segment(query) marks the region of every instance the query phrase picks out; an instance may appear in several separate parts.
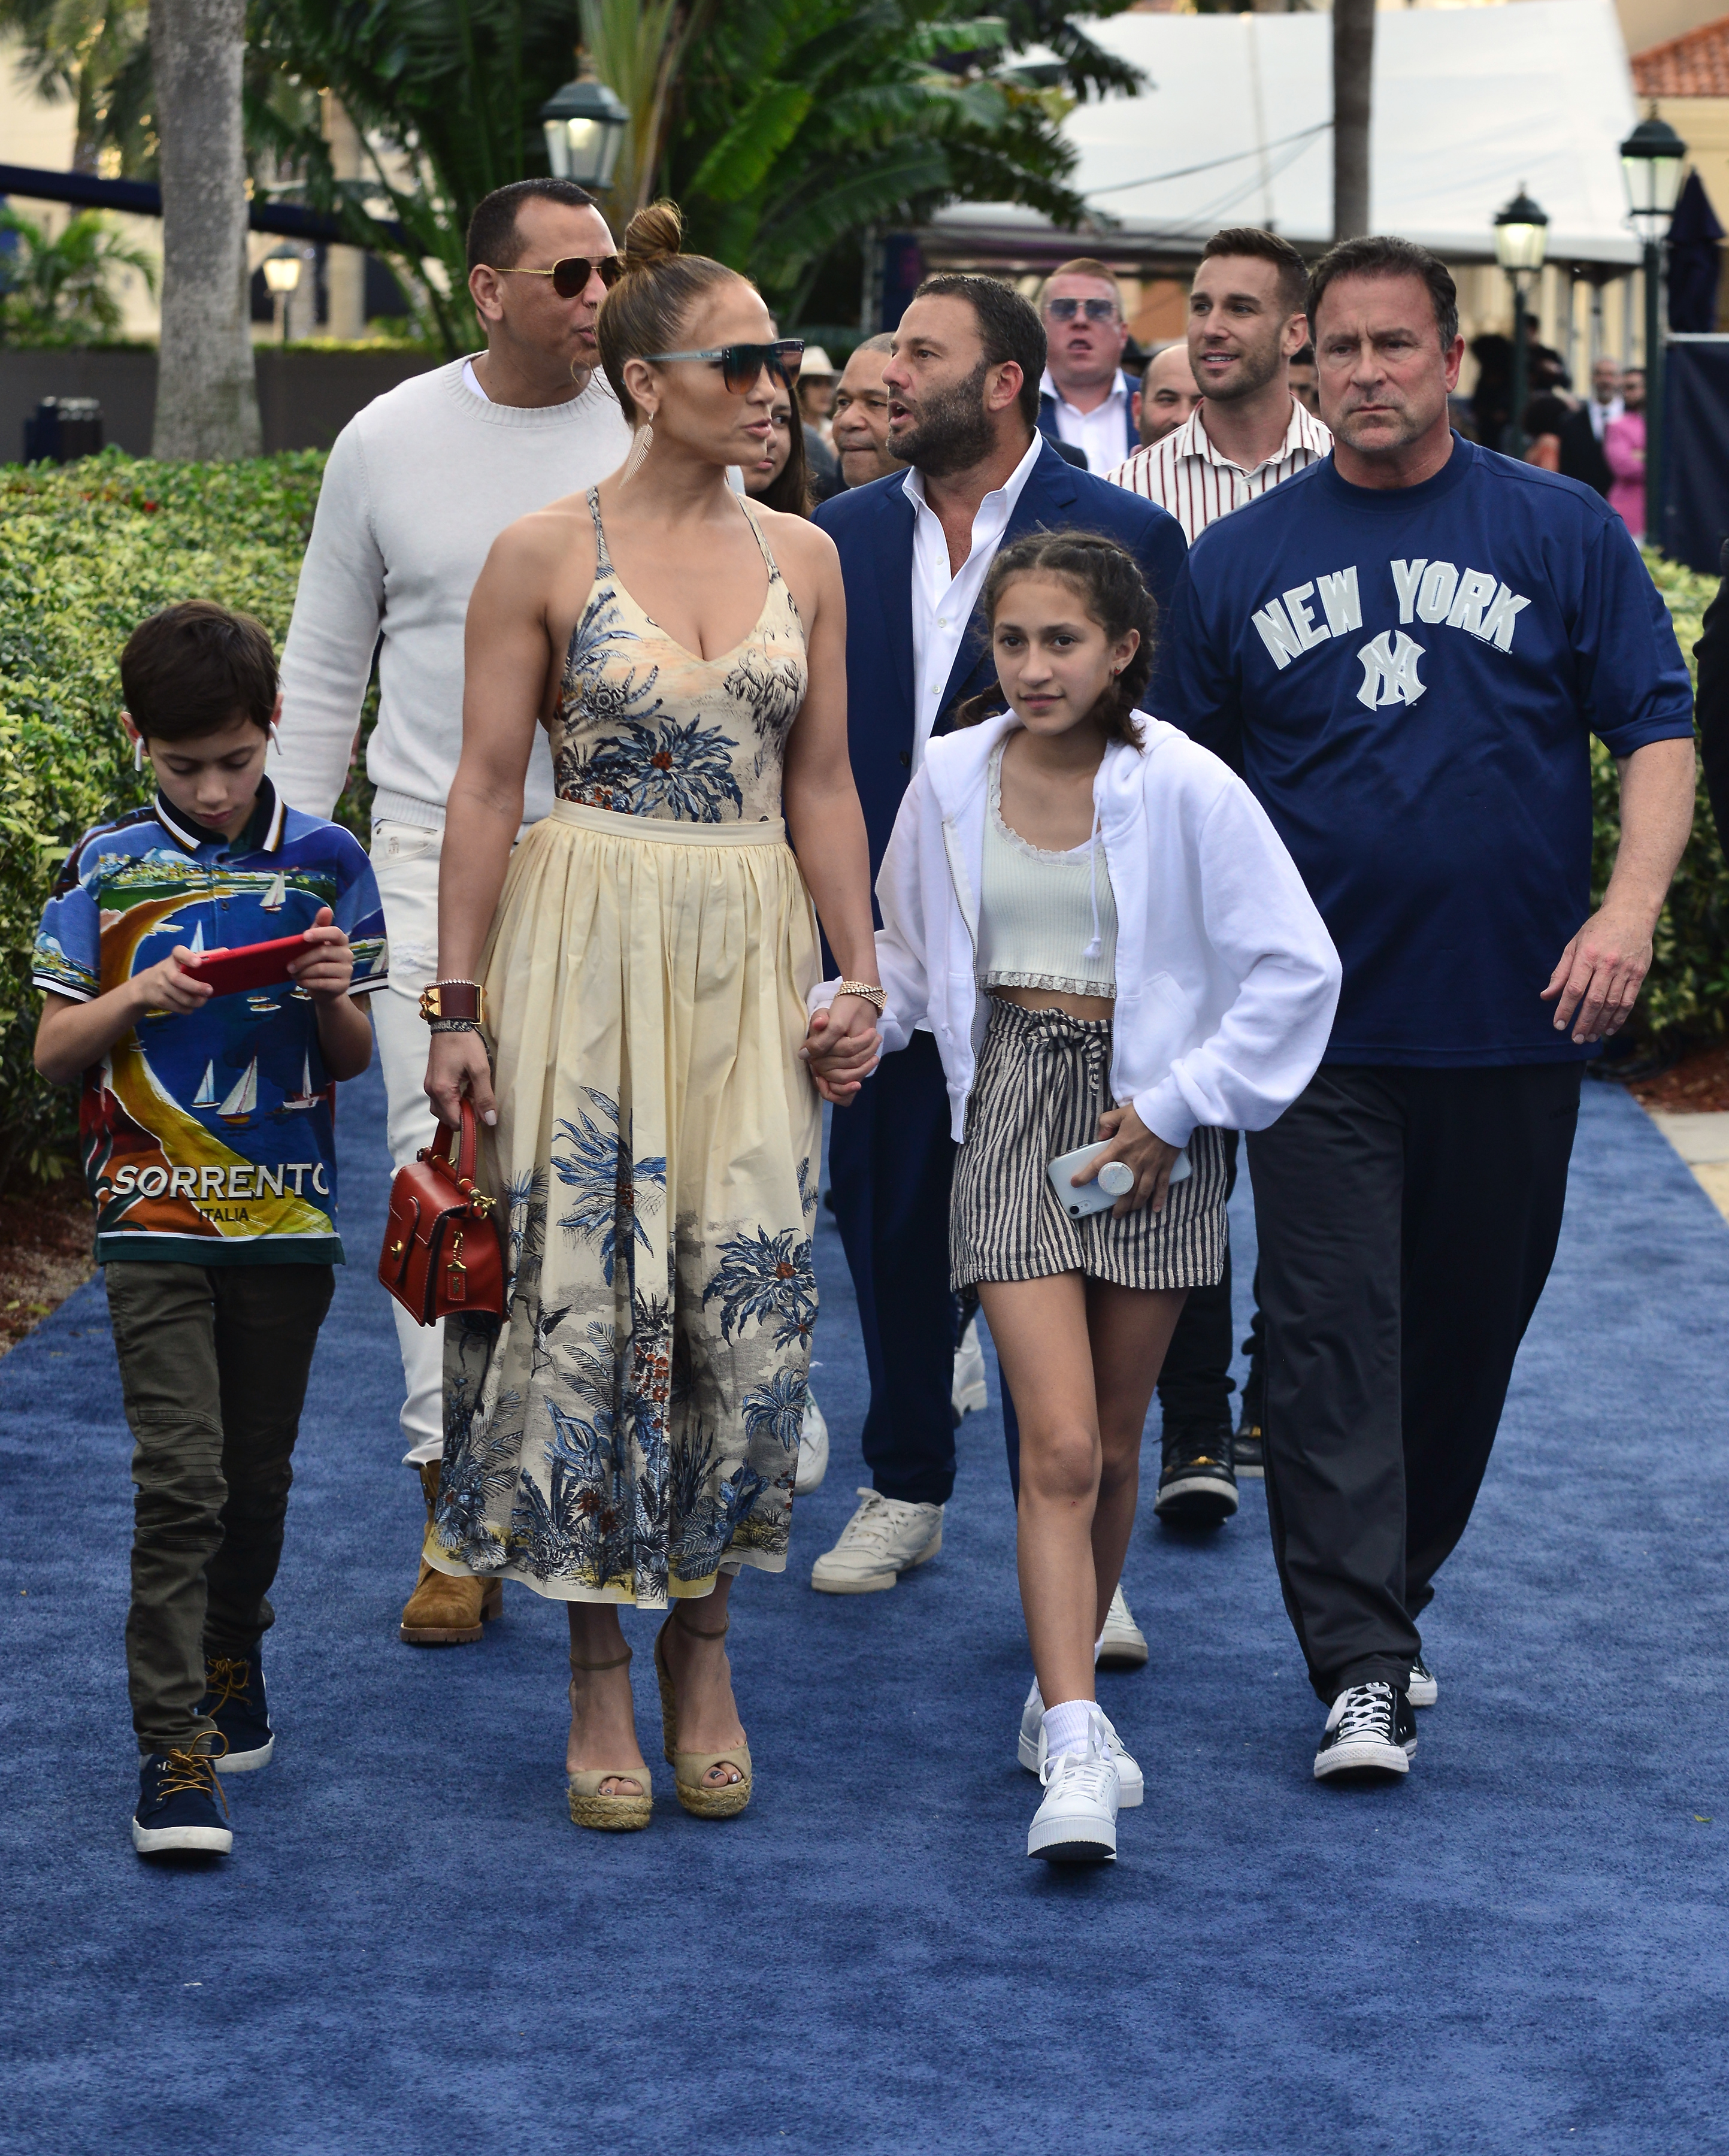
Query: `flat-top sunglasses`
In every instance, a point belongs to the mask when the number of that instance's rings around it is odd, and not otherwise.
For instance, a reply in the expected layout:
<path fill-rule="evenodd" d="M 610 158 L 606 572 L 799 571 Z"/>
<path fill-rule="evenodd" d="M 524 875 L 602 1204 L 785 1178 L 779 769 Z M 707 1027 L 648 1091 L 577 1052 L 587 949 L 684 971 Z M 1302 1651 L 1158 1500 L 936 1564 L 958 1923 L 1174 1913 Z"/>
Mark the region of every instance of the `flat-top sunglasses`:
<path fill-rule="evenodd" d="M 730 393 L 743 395 L 754 387 L 766 367 L 790 387 L 806 347 L 803 339 L 782 339 L 766 343 L 739 343 L 721 347 L 656 353 L 643 356 L 652 363 L 680 361 L 717 361 L 721 362 L 723 384 Z"/>
<path fill-rule="evenodd" d="M 576 298 L 586 290 L 593 275 L 598 271 L 604 285 L 609 289 L 616 284 L 622 272 L 621 259 L 616 254 L 597 258 L 564 258 L 546 270 L 513 266 L 501 270 L 488 264 L 495 275 L 525 275 L 551 278 L 557 296 L 567 300 Z"/>

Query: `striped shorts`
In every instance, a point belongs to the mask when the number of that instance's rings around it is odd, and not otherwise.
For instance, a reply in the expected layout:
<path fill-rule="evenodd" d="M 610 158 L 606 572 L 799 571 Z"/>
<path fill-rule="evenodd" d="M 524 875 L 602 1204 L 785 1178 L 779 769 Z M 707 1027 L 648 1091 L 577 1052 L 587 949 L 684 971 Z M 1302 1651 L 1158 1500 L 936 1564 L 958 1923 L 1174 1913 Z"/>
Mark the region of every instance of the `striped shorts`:
<path fill-rule="evenodd" d="M 951 1281 L 957 1291 L 977 1282 L 1020 1281 L 1070 1272 L 1146 1291 L 1214 1285 L 1222 1275 L 1226 1250 L 1226 1163 L 1221 1133 L 1198 1127 L 1188 1142 L 1191 1176 L 1172 1187 L 1162 1211 L 1142 1207 L 1119 1220 L 1108 1209 L 1075 1221 L 1060 1206 L 1046 1173 L 1051 1160 L 1096 1139 L 1099 1116 L 1110 1105 L 1111 1022 L 1106 1019 L 1081 1019 L 1057 1010 L 1032 1012 L 995 997 L 967 1112 L 966 1137 L 955 1161 L 951 1216 Z"/>

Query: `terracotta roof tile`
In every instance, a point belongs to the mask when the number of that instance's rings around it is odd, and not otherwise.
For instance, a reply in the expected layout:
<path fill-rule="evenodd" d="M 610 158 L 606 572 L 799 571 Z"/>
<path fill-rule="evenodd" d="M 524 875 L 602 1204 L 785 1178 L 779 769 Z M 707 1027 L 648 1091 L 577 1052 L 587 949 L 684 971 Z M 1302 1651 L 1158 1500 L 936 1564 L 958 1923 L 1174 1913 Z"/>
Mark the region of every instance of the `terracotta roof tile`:
<path fill-rule="evenodd" d="M 1729 97 L 1729 15 L 1633 56 L 1630 63 L 1635 90 L 1640 97 Z"/>

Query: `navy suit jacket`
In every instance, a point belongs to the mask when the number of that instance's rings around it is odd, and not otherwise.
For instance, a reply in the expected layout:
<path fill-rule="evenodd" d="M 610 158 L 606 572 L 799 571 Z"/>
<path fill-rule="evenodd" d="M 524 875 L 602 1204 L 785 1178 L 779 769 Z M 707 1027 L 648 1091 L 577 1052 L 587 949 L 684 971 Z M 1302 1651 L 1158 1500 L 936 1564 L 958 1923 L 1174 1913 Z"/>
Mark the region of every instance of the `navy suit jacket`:
<path fill-rule="evenodd" d="M 1142 379 L 1125 372 L 1124 377 L 1126 390 L 1125 410 L 1126 434 L 1125 458 L 1134 454 L 1141 446 L 1138 431 L 1132 411 L 1132 394 L 1142 387 Z M 1055 398 L 1048 393 L 1041 392 L 1038 424 L 1039 430 L 1054 444 L 1058 442 Z"/>
<path fill-rule="evenodd" d="M 911 776 L 915 717 L 911 591 L 915 511 L 897 473 L 837 496 L 818 507 L 814 520 L 837 542 L 847 598 L 849 757 L 868 830 L 873 883 Z M 1111 536 L 1133 554 L 1161 610 L 1167 606 L 1188 551 L 1181 526 L 1167 511 L 1142 497 L 1070 466 L 1045 442 L 1022 490 L 1002 544 L 1036 529 L 1082 529 Z M 950 731 L 957 704 L 996 685 L 996 671 L 982 616 L 976 612 L 945 688 L 934 732 Z"/>

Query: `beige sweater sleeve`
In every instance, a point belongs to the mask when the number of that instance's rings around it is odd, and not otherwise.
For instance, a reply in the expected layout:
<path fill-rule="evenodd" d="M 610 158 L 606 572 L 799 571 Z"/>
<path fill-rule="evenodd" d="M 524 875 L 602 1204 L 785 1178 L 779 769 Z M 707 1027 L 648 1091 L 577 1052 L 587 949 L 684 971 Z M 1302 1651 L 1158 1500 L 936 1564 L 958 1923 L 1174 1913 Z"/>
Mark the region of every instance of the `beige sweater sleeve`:
<path fill-rule="evenodd" d="M 327 818 L 346 785 L 384 610 L 386 569 L 375 533 L 365 455 L 355 422 L 338 435 L 328 459 L 280 667 L 283 701 L 280 757 L 273 762 L 272 778 L 285 799 L 304 812 Z"/>

